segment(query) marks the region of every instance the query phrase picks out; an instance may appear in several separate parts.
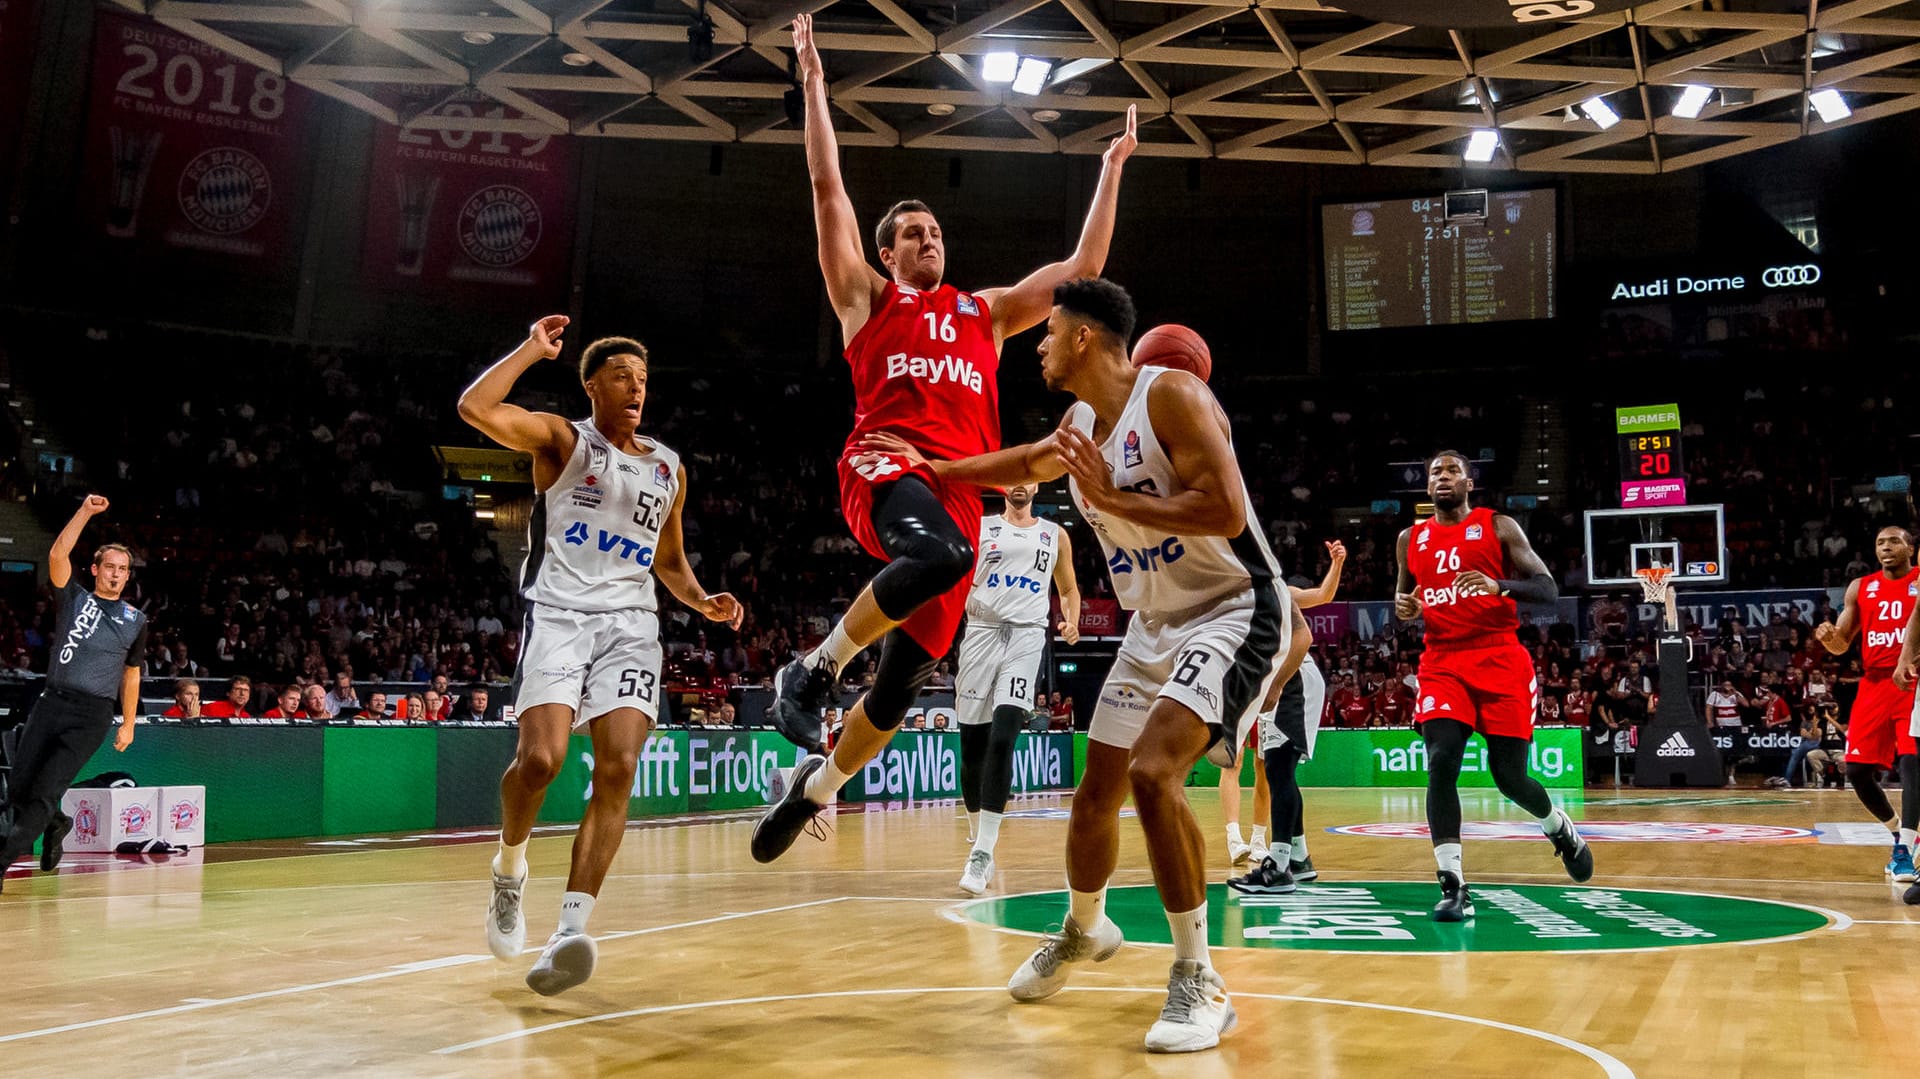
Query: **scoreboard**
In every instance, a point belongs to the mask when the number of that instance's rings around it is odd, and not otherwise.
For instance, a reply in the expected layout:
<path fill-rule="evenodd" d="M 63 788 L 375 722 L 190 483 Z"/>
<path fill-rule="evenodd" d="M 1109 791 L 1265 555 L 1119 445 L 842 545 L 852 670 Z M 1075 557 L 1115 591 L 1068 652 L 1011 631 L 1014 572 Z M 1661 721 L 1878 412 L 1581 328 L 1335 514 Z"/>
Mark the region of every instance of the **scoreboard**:
<path fill-rule="evenodd" d="M 1687 504 L 1680 420 L 1677 403 L 1616 408 L 1616 436 L 1618 440 L 1622 508 Z"/>

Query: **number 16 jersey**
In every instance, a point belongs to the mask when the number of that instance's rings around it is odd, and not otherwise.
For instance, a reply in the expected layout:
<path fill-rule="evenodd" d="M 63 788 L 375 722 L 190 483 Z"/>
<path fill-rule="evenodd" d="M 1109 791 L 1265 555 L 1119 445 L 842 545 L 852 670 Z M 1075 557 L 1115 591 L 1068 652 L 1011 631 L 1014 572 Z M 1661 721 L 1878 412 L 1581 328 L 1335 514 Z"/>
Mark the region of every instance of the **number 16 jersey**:
<path fill-rule="evenodd" d="M 521 576 L 521 592 L 529 601 L 574 611 L 656 610 L 652 569 L 660 531 L 679 491 L 680 456 L 656 440 L 640 440 L 650 449 L 636 456 L 617 449 L 587 420 L 573 422 L 578 437 L 572 453 L 555 484 L 537 495 L 529 524 L 530 549 Z"/>

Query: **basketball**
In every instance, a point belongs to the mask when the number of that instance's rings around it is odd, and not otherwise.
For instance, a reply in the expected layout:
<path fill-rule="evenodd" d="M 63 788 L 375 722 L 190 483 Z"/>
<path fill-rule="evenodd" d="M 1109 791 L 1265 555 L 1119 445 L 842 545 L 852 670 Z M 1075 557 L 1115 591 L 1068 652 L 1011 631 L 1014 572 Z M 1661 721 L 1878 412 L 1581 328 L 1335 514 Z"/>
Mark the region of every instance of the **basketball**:
<path fill-rule="evenodd" d="M 1132 360 L 1134 367 L 1153 365 L 1188 371 L 1205 381 L 1209 380 L 1211 369 L 1210 351 L 1204 339 L 1189 327 L 1177 324 L 1163 324 L 1147 330 L 1134 345 Z"/>

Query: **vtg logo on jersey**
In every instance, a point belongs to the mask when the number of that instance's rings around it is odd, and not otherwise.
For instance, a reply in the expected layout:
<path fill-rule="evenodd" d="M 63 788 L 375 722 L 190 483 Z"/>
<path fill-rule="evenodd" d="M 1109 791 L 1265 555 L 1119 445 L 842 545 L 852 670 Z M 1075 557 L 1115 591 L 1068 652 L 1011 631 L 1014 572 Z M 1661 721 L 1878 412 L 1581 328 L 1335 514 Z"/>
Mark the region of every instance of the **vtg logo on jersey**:
<path fill-rule="evenodd" d="M 957 310 L 960 314 L 972 316 L 979 316 L 979 309 L 974 298 L 966 294 L 960 294 L 957 298 L 956 304 Z"/>
<path fill-rule="evenodd" d="M 653 478 L 656 485 L 665 489 L 671 485 L 672 477 L 672 471 L 666 463 L 662 462 L 656 465 Z"/>
<path fill-rule="evenodd" d="M 1143 462 L 1143 456 L 1141 440 L 1137 430 L 1129 430 L 1123 442 L 1123 467 L 1140 466 Z"/>
<path fill-rule="evenodd" d="M 1177 537 L 1169 537 L 1159 545 L 1142 548 L 1117 547 L 1109 560 L 1109 571 L 1115 576 L 1136 571 L 1155 572 L 1178 561 L 1185 554 L 1184 547 Z"/>
<path fill-rule="evenodd" d="M 1041 594 L 1044 588 L 1044 582 L 1024 575 L 1001 575 L 990 572 L 985 587 L 997 588 L 1022 589 L 1033 594 Z"/>
<path fill-rule="evenodd" d="M 935 386 L 944 382 L 961 384 L 977 393 L 983 392 L 983 378 L 972 363 L 964 358 L 947 355 L 940 359 L 912 356 L 902 352 L 887 355 L 887 379 L 903 377 L 926 380 Z"/>
<path fill-rule="evenodd" d="M 650 568 L 654 559 L 654 547 L 603 529 L 598 530 L 597 539 L 592 536 L 587 526 L 581 522 L 573 522 L 568 525 L 563 538 L 567 544 L 584 547 L 594 538 L 599 551 L 603 553 L 614 553 L 618 547 L 616 558 L 620 560 L 630 560 L 642 568 Z"/>
<path fill-rule="evenodd" d="M 1470 541 L 1482 539 L 1483 530 L 1481 525 L 1476 524 L 1468 526 L 1465 532 L 1465 539 Z"/>

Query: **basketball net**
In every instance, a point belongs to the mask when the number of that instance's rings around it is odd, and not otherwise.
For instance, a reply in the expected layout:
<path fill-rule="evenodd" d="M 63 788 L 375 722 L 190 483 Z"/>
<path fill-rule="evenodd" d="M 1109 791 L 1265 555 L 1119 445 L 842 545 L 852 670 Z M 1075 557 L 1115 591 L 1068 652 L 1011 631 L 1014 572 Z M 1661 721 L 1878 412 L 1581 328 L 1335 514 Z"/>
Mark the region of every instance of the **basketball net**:
<path fill-rule="evenodd" d="M 1677 632 L 1679 628 L 1676 603 L 1669 580 L 1672 568 L 1655 566 L 1633 570 L 1640 579 L 1644 603 L 1664 605 L 1666 630 Z"/>

